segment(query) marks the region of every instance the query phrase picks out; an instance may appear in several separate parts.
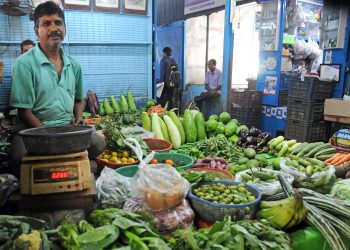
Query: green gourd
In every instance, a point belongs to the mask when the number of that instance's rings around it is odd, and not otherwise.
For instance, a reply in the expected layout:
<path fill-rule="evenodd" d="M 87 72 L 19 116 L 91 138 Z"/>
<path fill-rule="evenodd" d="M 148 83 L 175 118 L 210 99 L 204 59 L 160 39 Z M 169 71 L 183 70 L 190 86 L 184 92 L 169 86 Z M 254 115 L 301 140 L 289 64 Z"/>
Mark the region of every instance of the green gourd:
<path fill-rule="evenodd" d="M 138 110 L 137 109 L 137 108 L 134 101 L 132 94 L 133 93 L 129 90 L 127 94 L 127 101 L 129 109 L 129 110 L 134 111 Z"/>
<path fill-rule="evenodd" d="M 197 141 L 197 131 L 195 122 L 193 118 L 192 117 L 191 110 L 187 109 L 186 109 L 184 113 L 184 118 L 183 122 L 186 139 L 187 144 L 188 143 L 192 143 Z"/>
<path fill-rule="evenodd" d="M 195 115 L 195 121 L 197 132 L 197 140 L 203 140 L 207 138 L 205 127 L 205 122 L 204 118 L 203 113 L 199 112 Z"/>
<path fill-rule="evenodd" d="M 181 122 L 181 121 L 174 111 L 170 111 L 169 113 L 168 111 L 168 115 L 172 120 L 178 129 L 180 134 L 181 140 L 181 145 L 185 143 L 185 133 L 184 128 Z"/>
<path fill-rule="evenodd" d="M 99 114 L 102 116 L 106 115 L 106 114 L 103 103 L 101 103 L 99 107 Z"/>
<path fill-rule="evenodd" d="M 162 118 L 158 116 L 159 118 L 160 127 L 163 135 L 164 139 L 165 140 L 170 142 L 171 141 L 170 138 L 167 126 L 166 125 Z"/>
<path fill-rule="evenodd" d="M 143 128 L 148 131 L 152 131 L 152 126 L 150 116 L 146 113 L 148 112 L 142 112 L 142 116 L 141 116 Z"/>
<path fill-rule="evenodd" d="M 120 102 L 121 112 L 123 112 L 124 113 L 129 111 L 129 109 L 128 104 L 124 95 L 123 96 L 123 91 L 121 91 L 120 96 Z"/>
<path fill-rule="evenodd" d="M 109 103 L 107 98 L 105 98 L 103 103 L 105 111 L 107 115 L 110 115 L 114 114 L 114 110 L 111 106 L 110 103 Z"/>
<path fill-rule="evenodd" d="M 115 112 L 115 113 L 119 113 L 121 110 L 120 106 L 116 99 L 115 100 L 114 96 L 112 96 L 110 97 L 111 101 L 111 105 Z"/>

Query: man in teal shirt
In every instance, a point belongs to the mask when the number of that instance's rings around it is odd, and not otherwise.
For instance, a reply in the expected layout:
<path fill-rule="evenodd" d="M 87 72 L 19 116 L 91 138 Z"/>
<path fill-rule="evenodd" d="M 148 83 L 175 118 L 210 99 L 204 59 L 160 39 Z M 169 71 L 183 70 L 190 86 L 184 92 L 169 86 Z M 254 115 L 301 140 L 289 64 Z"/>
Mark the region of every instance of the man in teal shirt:
<path fill-rule="evenodd" d="M 46 126 L 77 124 L 83 122 L 82 115 L 84 103 L 84 97 L 81 66 L 78 62 L 64 52 L 61 48 L 61 44 L 66 34 L 66 29 L 64 21 L 64 14 L 61 8 L 52 1 L 48 1 L 39 5 L 35 10 L 34 15 L 34 30 L 39 41 L 35 48 L 24 54 L 17 59 L 13 67 L 13 79 L 10 102 L 10 106 L 18 108 L 20 119 L 26 128 L 32 128 Z M 22 140 L 19 136 L 15 136 L 11 146 L 12 160 L 18 163 L 26 152 Z M 89 149 L 89 157 L 94 158 L 104 150 L 105 142 L 95 133 L 93 133 L 91 145 Z"/>

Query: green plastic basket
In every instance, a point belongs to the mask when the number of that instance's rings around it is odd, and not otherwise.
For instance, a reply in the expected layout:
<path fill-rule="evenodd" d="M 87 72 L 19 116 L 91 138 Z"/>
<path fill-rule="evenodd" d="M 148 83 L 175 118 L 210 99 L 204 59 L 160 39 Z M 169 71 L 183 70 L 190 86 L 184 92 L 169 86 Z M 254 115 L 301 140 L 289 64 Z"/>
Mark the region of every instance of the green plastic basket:
<path fill-rule="evenodd" d="M 167 152 L 163 153 L 156 153 L 154 158 L 158 160 L 159 164 L 165 161 L 166 160 L 170 160 L 174 161 L 175 165 L 175 167 L 178 167 L 184 170 L 190 169 L 191 167 L 194 163 L 194 159 L 191 157 L 183 154 L 175 153 L 170 153 Z M 129 165 L 131 166 L 127 166 L 116 169 L 116 172 L 124 176 L 128 177 L 132 177 L 138 170 L 138 165 Z"/>

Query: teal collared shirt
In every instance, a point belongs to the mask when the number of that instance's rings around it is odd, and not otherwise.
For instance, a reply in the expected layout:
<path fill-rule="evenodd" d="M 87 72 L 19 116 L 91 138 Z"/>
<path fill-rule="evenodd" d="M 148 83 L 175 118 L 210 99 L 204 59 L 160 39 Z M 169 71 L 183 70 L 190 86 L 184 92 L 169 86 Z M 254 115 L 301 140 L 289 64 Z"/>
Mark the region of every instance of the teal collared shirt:
<path fill-rule="evenodd" d="M 75 99 L 82 100 L 84 96 L 81 67 L 79 63 L 68 55 L 61 49 L 61 53 L 64 65 L 62 71 L 60 80 L 55 67 L 48 59 L 37 44 L 36 47 L 17 58 L 13 66 L 13 77 L 10 101 L 10 106 L 20 108 L 32 109 L 33 114 L 46 126 L 62 125 L 69 124 L 74 116 L 73 111 Z"/>

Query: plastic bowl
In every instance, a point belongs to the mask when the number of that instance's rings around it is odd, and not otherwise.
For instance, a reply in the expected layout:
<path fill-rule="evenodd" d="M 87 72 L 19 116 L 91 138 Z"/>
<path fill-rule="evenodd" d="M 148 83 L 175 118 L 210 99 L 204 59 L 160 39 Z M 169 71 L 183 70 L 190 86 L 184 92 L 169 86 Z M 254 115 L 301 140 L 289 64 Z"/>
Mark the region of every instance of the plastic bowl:
<path fill-rule="evenodd" d="M 256 197 L 255 201 L 244 204 L 225 204 L 217 203 L 205 200 L 200 198 L 196 196 L 192 193 L 192 189 L 202 186 L 207 184 L 220 183 L 227 185 L 237 185 L 241 182 L 228 181 L 220 180 L 218 181 L 203 182 L 195 186 L 188 192 L 187 197 L 189 199 L 194 210 L 198 216 L 207 221 L 213 223 L 217 221 L 222 221 L 227 215 L 231 216 L 233 221 L 244 219 L 254 219 L 260 203 L 262 195 L 258 188 L 252 185 L 246 184 L 246 188 Z M 245 210 L 246 206 L 250 208 L 250 212 L 246 214 Z"/>
<path fill-rule="evenodd" d="M 165 140 L 154 138 L 144 138 L 143 140 L 145 141 L 149 148 L 147 151 L 150 152 L 154 151 L 157 152 L 167 152 L 171 150 L 172 148 L 172 143 Z"/>
<path fill-rule="evenodd" d="M 184 170 L 186 170 L 190 168 L 193 164 L 195 160 L 191 157 L 183 154 L 173 153 L 156 153 L 154 158 L 158 160 L 159 164 L 165 161 L 166 160 L 170 160 L 174 161 L 175 165 L 175 167 L 178 167 Z M 128 177 L 132 177 L 138 170 L 138 165 L 128 165 L 130 166 L 121 167 L 117 169 L 116 168 L 116 172 L 124 176 Z"/>
<path fill-rule="evenodd" d="M 217 177 L 221 180 L 229 180 L 233 181 L 234 180 L 234 176 L 230 173 L 224 170 L 221 170 L 209 168 L 192 168 L 185 171 L 186 172 L 204 172 L 207 174 L 205 175 Z"/>

